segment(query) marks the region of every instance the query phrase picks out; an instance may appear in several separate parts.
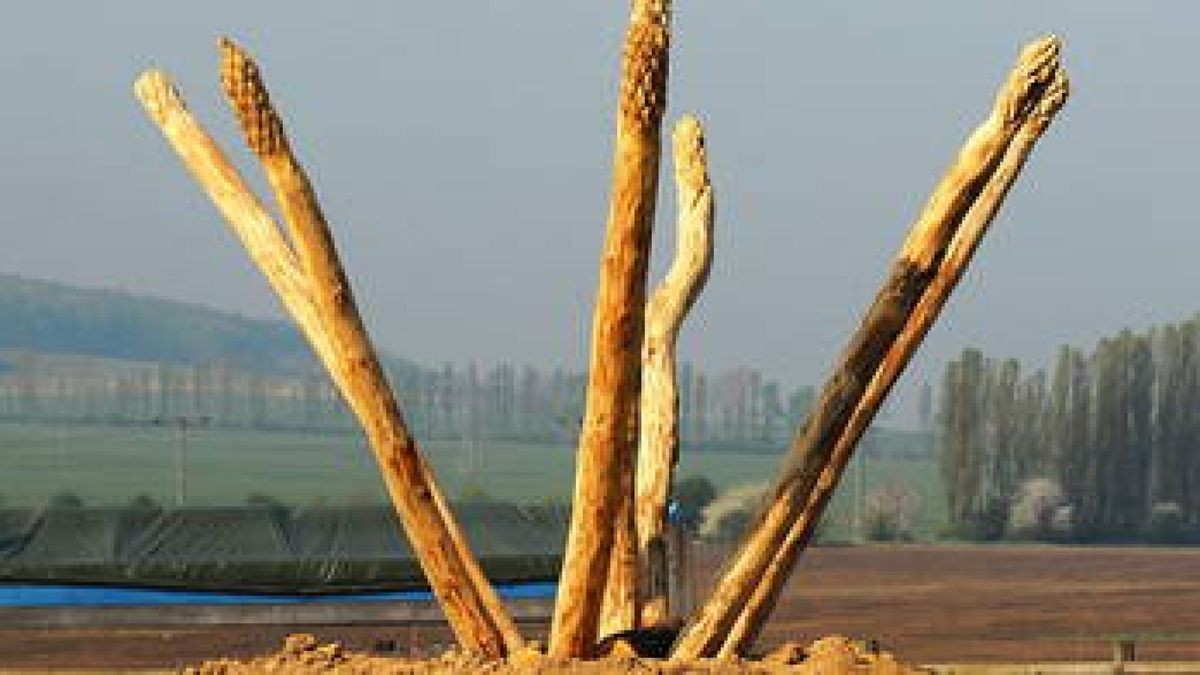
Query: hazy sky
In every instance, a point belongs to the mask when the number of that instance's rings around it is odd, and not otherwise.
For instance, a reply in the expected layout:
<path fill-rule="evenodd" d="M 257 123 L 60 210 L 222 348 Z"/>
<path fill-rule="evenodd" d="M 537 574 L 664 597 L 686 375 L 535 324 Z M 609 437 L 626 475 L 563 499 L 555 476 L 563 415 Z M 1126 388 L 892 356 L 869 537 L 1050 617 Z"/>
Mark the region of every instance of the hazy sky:
<path fill-rule="evenodd" d="M 142 69 L 157 65 L 173 75 L 195 113 L 261 185 L 218 94 L 215 38 L 228 33 L 256 55 L 330 217 L 368 322 L 384 349 L 417 359 L 584 363 L 606 205 L 616 74 L 628 3 L 614 0 L 380 2 L 27 3 L 10 10 L 0 60 L 6 103 L 0 110 L 0 200 L 0 271 L 194 301 L 255 316 L 281 315 L 266 285 L 131 96 L 131 83 Z M 1189 200 L 1200 188 L 1200 81 L 1199 2 L 828 2 L 678 1 L 669 118 L 694 110 L 706 121 L 719 206 L 716 260 L 710 282 L 681 339 L 685 356 L 712 370 L 740 363 L 763 368 L 789 384 L 820 381 L 870 298 L 916 212 L 966 135 L 983 117 L 1022 44 L 1048 31 L 1063 35 L 1074 97 L 1038 150 L 904 386 L 937 376 L 945 359 L 967 344 L 1045 364 L 1062 341 L 1086 344 L 1121 328 L 1182 319 L 1200 307 L 1200 230 Z M 654 278 L 661 276 L 673 242 L 674 205 L 669 197 L 661 201 Z"/>

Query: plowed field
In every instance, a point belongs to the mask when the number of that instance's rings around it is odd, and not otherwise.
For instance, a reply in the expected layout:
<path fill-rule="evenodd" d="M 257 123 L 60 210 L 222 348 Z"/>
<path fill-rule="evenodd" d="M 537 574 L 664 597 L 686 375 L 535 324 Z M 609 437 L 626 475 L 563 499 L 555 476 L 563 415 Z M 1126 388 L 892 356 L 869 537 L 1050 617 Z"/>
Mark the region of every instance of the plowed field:
<path fill-rule="evenodd" d="M 1131 635 L 1137 639 L 1139 659 L 1200 660 L 1200 549 L 932 546 L 820 548 L 808 552 L 760 644 L 766 650 L 786 640 L 808 642 L 822 635 L 839 634 L 876 641 L 906 662 L 1094 660 L 1109 658 L 1112 638 Z M 0 667 L 175 667 L 221 656 L 244 657 L 276 650 L 287 633 L 308 632 L 358 651 L 391 649 L 402 654 L 436 654 L 450 641 L 447 630 L 437 627 L 307 626 L 93 628 L 52 630 L 0 628 Z M 711 571 L 721 552 L 706 551 L 700 566 Z M 530 636 L 543 632 L 545 626 L 525 626 Z"/>

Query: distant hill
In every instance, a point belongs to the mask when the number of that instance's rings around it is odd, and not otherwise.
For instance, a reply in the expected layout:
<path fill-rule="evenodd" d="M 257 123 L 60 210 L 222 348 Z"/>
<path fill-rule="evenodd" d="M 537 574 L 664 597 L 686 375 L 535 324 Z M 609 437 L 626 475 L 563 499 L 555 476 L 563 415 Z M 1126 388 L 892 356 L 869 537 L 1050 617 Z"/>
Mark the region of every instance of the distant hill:
<path fill-rule="evenodd" d="M 27 349 L 39 352 L 75 354 L 127 360 L 197 363 L 220 359 L 263 372 L 297 372 L 314 367 L 314 358 L 295 328 L 285 321 L 254 319 L 198 305 L 136 295 L 120 291 L 85 288 L 0 274 L 0 349 Z"/>

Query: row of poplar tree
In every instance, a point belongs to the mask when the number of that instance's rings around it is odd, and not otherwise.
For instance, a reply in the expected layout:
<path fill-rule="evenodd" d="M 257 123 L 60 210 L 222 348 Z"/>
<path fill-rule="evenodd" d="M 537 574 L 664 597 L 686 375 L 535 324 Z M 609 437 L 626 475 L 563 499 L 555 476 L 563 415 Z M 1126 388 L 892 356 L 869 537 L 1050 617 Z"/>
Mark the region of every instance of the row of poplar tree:
<path fill-rule="evenodd" d="M 968 538 L 1055 538 L 1078 541 L 1127 540 L 1200 541 L 1200 413 L 1200 321 L 1199 317 L 1137 334 L 1128 330 L 1101 341 L 1090 354 L 1070 346 L 1061 347 L 1051 373 L 1041 370 L 1026 374 L 1017 361 L 987 358 L 980 350 L 969 348 L 946 366 L 938 416 L 941 472 L 946 490 L 949 526 L 954 534 Z"/>
<path fill-rule="evenodd" d="M 259 428 L 348 430 L 357 428 L 329 379 L 318 373 L 265 373 L 224 361 L 182 364 L 48 357 L 27 353 L 12 359 L 0 374 L 0 421 L 53 423 L 134 424 L 202 419 L 213 426 Z M 559 367 L 549 371 L 503 363 L 487 369 L 472 364 L 428 369 L 404 360 L 387 363 L 388 376 L 396 383 L 408 421 L 420 438 L 443 440 L 499 440 L 565 442 L 573 440 L 582 416 L 587 375 Z M 773 447 L 783 443 L 812 400 L 812 389 L 804 386 L 789 392 L 754 369 L 738 368 L 708 375 L 686 362 L 680 368 L 681 439 L 688 443 L 730 444 L 732 449 L 762 445 Z"/>

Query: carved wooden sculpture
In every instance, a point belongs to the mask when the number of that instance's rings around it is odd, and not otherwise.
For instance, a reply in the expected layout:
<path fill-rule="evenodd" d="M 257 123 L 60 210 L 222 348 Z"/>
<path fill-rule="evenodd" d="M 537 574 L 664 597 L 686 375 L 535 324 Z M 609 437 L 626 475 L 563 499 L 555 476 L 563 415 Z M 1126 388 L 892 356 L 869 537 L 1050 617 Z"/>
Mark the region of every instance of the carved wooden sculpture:
<path fill-rule="evenodd" d="M 1017 137 L 1030 118 L 1040 114 L 1044 99 L 1065 96 L 1065 81 L 1059 63 L 1060 42 L 1052 36 L 1028 45 L 998 96 L 991 116 L 972 136 L 934 192 L 903 245 L 890 274 L 843 353 L 814 408 L 796 436 L 763 508 L 709 599 L 692 618 L 672 653 L 678 658 L 694 658 L 718 654 L 744 611 L 752 612 L 741 630 L 744 636 L 753 635 L 793 565 L 800 537 L 789 543 L 789 535 L 801 517 L 841 438 L 846 437 L 848 454 L 857 438 L 846 436 L 851 417 L 868 395 L 868 388 L 887 359 L 897 375 L 919 340 L 918 331 L 911 333 L 911 345 L 898 347 L 907 325 L 914 320 L 928 291 L 941 274 L 948 279 L 962 273 L 943 267 L 957 233 L 964 230 L 964 220 L 981 219 L 986 227 L 1007 187 L 988 188 Z M 890 383 L 881 380 L 877 400 L 859 413 L 860 424 L 868 424 Z M 940 303 L 930 299 L 924 308 L 930 323 Z M 986 202 L 991 194 L 996 204 L 970 213 L 973 207 Z M 733 635 L 734 651 L 744 648 L 744 641 Z M 953 285 L 943 280 L 937 283 L 948 294 Z M 757 593 L 760 610 L 747 607 Z M 772 576 L 771 567 L 779 555 L 779 566 Z"/>
<path fill-rule="evenodd" d="M 671 11 L 670 0 L 633 0 L 623 59 L 610 205 L 594 316 L 586 408 L 580 436 L 572 517 L 548 647 L 555 657 L 589 656 L 601 635 L 636 627 L 657 626 L 669 618 L 663 520 L 679 446 L 675 346 L 680 325 L 707 279 L 712 257 L 713 200 L 702 128 L 694 118 L 685 117 L 675 128 L 675 174 L 679 205 L 676 258 L 664 282 L 647 304 L 646 281 L 660 160 L 660 128 L 665 106 Z M 1028 45 L 998 96 L 990 117 L 970 137 L 913 226 L 875 300 L 841 356 L 812 413 L 797 434 L 760 514 L 708 601 L 691 617 L 673 652 L 679 658 L 740 655 L 753 643 L 815 526 L 861 436 L 947 300 L 1033 148 L 1067 98 L 1067 81 L 1059 63 L 1060 42 L 1053 36 Z M 359 314 L 317 196 L 295 156 L 254 61 L 231 41 L 221 40 L 222 86 L 247 142 L 261 164 L 288 230 L 285 235 L 212 139 L 191 116 L 165 74 L 150 70 L 134 86 L 147 112 L 229 224 L 305 336 L 362 425 L 411 545 L 462 646 L 497 659 L 524 644 L 511 618 L 481 570 L 406 425 Z"/>
<path fill-rule="evenodd" d="M 646 279 L 658 181 L 661 121 L 665 105 L 668 62 L 670 3 L 665 0 L 634 0 L 625 45 L 615 143 L 610 208 L 594 314 L 586 405 L 579 443 L 572 515 L 553 618 L 549 651 L 555 657 L 587 656 L 597 641 L 601 608 L 609 575 L 615 525 L 623 508 L 627 508 L 626 524 L 633 510 L 621 502 L 632 502 L 633 481 L 624 479 L 632 469 L 634 448 L 631 430 L 638 395 Z"/>
<path fill-rule="evenodd" d="M 316 352 L 362 425 L 410 542 L 462 646 L 491 657 L 500 657 L 523 644 L 512 620 L 473 557 L 407 427 L 360 318 L 315 194 L 289 147 L 280 119 L 273 109 L 253 62 L 230 41 L 222 40 L 222 80 L 250 146 L 261 161 L 291 234 L 291 245 L 209 135 L 194 121 L 166 76 L 153 70 L 140 77 L 134 90 L 147 111 L 234 230 Z"/>

